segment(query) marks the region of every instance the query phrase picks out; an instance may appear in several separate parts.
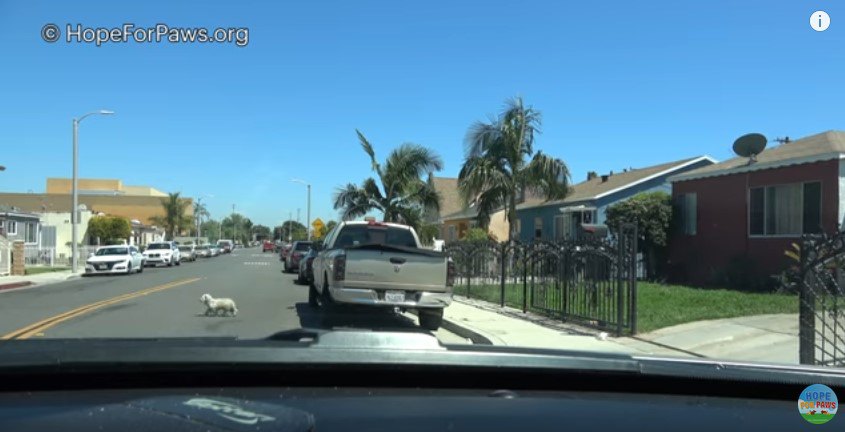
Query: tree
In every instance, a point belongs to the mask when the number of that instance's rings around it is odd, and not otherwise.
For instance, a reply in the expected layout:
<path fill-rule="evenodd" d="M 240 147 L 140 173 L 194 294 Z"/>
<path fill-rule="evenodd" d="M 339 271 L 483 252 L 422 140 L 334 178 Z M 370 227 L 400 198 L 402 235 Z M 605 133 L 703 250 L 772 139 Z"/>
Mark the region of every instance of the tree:
<path fill-rule="evenodd" d="M 541 114 L 530 106 L 524 106 L 522 99 L 518 97 L 508 101 L 502 114 L 488 123 L 478 122 L 470 127 L 466 140 L 466 158 L 459 175 L 458 183 L 462 198 L 467 206 L 474 202 L 478 212 L 478 221 L 483 228 L 488 226 L 491 214 L 503 207 L 507 209 L 506 216 L 509 226 L 509 240 L 516 237 L 516 208 L 520 195 L 525 191 L 532 192 L 551 200 L 564 198 L 569 190 L 569 170 L 563 161 L 534 150 L 534 134 L 540 130 Z"/>
<path fill-rule="evenodd" d="M 637 228 L 639 248 L 644 254 L 645 262 L 649 277 L 664 274 L 663 265 L 666 261 L 669 232 L 671 224 L 672 212 L 671 197 L 665 192 L 658 191 L 637 194 L 629 199 L 609 206 L 606 211 L 606 223 L 611 233 L 616 234 L 620 225 L 625 222 L 635 223 Z"/>
<path fill-rule="evenodd" d="M 490 237 L 486 229 L 475 227 L 467 230 L 461 240 L 471 242 L 486 242 L 492 239 Z"/>
<path fill-rule="evenodd" d="M 162 206 L 165 214 L 162 216 L 154 216 L 150 218 L 153 224 L 163 227 L 167 238 L 171 240 L 183 230 L 192 227 L 192 219 L 185 214 L 188 206 L 190 205 L 188 200 L 181 198 L 179 192 L 169 193 L 167 197 L 161 200 Z"/>
<path fill-rule="evenodd" d="M 90 238 L 97 239 L 98 244 L 102 244 L 121 243 L 130 237 L 132 229 L 130 221 L 126 218 L 115 216 L 97 216 L 90 219 L 88 225 L 88 234 Z"/>
<path fill-rule="evenodd" d="M 442 169 L 443 163 L 439 155 L 427 148 L 413 143 L 405 143 L 391 151 L 383 165 L 377 161 L 373 147 L 362 133 L 356 130 L 360 144 L 370 158 L 372 170 L 376 175 L 377 179 L 371 177 L 364 180 L 360 186 L 350 183 L 338 189 L 335 195 L 334 209 L 339 209 L 343 220 L 348 220 L 363 216 L 374 210 L 382 212 L 384 221 L 405 223 L 414 226 L 422 220 L 418 215 L 425 210 L 439 210 L 439 197 L 431 183 L 420 178 Z"/>
<path fill-rule="evenodd" d="M 338 223 L 337 222 L 333 220 L 329 220 L 325 225 L 326 226 L 326 230 L 327 234 L 329 232 L 336 227 Z"/>
<path fill-rule="evenodd" d="M 220 222 L 213 220 L 208 220 L 201 223 L 201 232 L 204 237 L 208 238 L 210 243 L 216 243 L 220 239 L 219 235 L 220 231 Z"/>
<path fill-rule="evenodd" d="M 238 213 L 235 213 L 224 218 L 222 222 L 223 228 L 223 238 L 244 243 L 251 241 L 253 224 L 250 219 Z"/>
<path fill-rule="evenodd" d="M 286 221 L 279 227 L 281 230 L 281 238 L 286 241 L 290 237 L 294 241 L 307 239 L 307 234 L 306 227 L 302 224 L 296 221 Z"/>
<path fill-rule="evenodd" d="M 256 239 L 260 240 L 269 239 L 271 236 L 271 231 L 269 227 L 260 224 L 253 226 L 252 231 L 256 235 Z"/>

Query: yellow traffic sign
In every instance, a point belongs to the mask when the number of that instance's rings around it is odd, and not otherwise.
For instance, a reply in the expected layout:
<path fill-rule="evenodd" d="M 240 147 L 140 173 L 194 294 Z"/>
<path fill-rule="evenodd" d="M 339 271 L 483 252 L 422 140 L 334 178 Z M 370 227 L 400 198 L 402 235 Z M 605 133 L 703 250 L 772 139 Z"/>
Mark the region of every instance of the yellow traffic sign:
<path fill-rule="evenodd" d="M 319 232 L 324 226 L 324 225 L 323 221 L 319 218 L 316 218 L 312 223 L 312 227 L 313 227 L 315 231 Z"/>

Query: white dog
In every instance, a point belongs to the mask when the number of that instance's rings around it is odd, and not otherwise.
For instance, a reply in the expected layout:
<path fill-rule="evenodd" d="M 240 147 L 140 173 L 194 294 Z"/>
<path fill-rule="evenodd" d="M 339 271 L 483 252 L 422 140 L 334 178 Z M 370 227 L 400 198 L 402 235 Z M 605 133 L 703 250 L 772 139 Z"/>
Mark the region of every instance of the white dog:
<path fill-rule="evenodd" d="M 206 305 L 207 309 L 205 313 L 206 316 L 212 315 L 218 315 L 222 311 L 224 315 L 229 314 L 236 317 L 238 310 L 235 303 L 232 299 L 226 298 L 220 298 L 216 299 L 208 294 L 203 294 L 199 300 Z"/>

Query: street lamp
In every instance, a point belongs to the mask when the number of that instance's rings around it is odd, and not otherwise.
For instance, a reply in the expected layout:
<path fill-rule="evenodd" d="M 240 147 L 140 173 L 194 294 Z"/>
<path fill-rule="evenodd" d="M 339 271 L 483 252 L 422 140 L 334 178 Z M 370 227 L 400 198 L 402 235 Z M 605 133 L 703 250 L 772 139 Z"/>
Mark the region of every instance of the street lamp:
<path fill-rule="evenodd" d="M 73 165 L 72 188 L 72 213 L 71 217 L 72 227 L 72 271 L 75 273 L 78 269 L 78 228 L 79 220 L 78 197 L 78 131 L 79 123 L 86 118 L 93 115 L 111 115 L 115 112 L 107 110 L 101 110 L 90 112 L 78 118 L 74 118 L 72 122 L 73 128 Z"/>
<path fill-rule="evenodd" d="M 307 209 L 306 224 L 307 240 L 311 241 L 311 234 L 310 225 L 311 221 L 310 217 L 311 203 L 311 184 L 303 180 L 294 178 L 290 180 L 291 182 L 298 183 L 302 184 L 307 186 Z"/>

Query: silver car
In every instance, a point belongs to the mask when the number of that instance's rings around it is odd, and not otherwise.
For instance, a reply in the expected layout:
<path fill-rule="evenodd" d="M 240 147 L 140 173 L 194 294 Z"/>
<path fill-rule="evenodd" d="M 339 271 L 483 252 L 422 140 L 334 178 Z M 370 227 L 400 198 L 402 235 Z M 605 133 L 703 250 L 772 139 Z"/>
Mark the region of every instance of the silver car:
<path fill-rule="evenodd" d="M 195 245 L 180 245 L 179 248 L 183 260 L 194 262 L 197 258 L 197 253 Z"/>

